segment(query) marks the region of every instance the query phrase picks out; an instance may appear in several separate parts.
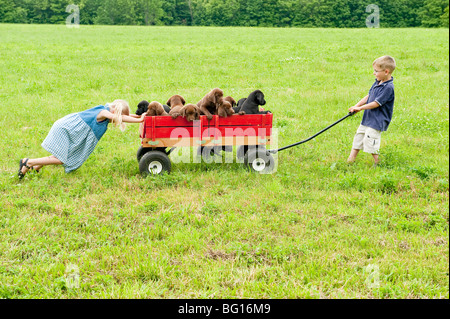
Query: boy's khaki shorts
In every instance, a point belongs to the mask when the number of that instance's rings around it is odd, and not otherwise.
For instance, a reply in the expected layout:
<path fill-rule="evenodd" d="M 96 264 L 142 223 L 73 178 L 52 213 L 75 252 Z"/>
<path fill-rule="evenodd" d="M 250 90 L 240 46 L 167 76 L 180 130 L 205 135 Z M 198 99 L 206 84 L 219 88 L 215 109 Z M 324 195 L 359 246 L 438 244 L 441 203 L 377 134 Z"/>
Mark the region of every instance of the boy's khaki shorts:
<path fill-rule="evenodd" d="M 362 125 L 361 124 L 358 128 L 353 141 L 353 149 L 357 149 L 359 150 L 363 149 L 363 151 L 372 154 L 377 154 L 379 153 L 381 137 L 381 131 Z"/>

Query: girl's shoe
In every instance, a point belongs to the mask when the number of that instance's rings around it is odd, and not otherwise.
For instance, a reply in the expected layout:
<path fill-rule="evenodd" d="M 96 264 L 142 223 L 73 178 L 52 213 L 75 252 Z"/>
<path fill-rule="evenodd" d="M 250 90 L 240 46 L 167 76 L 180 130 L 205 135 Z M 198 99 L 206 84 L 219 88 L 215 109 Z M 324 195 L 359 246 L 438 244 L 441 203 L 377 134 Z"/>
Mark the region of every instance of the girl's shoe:
<path fill-rule="evenodd" d="M 25 166 L 28 169 L 30 170 L 31 168 L 27 164 L 27 163 L 29 159 L 27 157 L 24 161 L 22 158 L 19 162 L 19 168 L 18 175 L 19 179 L 21 179 L 26 175 L 22 172 L 22 168 Z"/>

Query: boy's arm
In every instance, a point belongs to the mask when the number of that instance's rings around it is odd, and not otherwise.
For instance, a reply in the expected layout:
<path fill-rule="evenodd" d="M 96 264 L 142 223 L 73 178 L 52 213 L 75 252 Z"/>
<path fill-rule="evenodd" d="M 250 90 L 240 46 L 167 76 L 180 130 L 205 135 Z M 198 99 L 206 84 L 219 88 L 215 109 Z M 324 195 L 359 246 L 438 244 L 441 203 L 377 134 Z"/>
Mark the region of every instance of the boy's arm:
<path fill-rule="evenodd" d="M 358 107 L 363 105 L 366 104 L 366 103 L 368 99 L 369 95 L 366 96 L 359 101 L 355 106 L 356 106 Z"/>
<path fill-rule="evenodd" d="M 371 109 L 379 107 L 379 104 L 376 102 L 375 101 L 368 104 L 366 104 L 367 101 L 369 96 L 367 95 L 362 99 L 354 106 L 350 108 L 349 107 L 349 112 L 354 112 L 356 113 L 362 110 Z"/>
<path fill-rule="evenodd" d="M 370 104 L 366 104 L 359 106 L 354 106 L 350 108 L 349 107 L 349 112 L 354 112 L 356 113 L 362 110 L 372 109 L 376 108 L 380 106 L 377 102 L 373 101 L 375 102 L 368 103 Z"/>

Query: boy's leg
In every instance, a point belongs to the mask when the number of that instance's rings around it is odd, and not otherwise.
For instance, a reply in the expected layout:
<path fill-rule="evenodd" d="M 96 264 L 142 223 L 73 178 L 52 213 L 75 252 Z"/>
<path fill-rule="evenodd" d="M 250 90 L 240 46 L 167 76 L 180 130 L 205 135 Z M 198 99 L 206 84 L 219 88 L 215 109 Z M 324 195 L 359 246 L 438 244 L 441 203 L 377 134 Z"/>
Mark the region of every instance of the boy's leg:
<path fill-rule="evenodd" d="M 379 162 L 379 153 L 381 138 L 381 131 L 372 128 L 368 128 L 366 131 L 366 135 L 364 139 L 364 152 L 371 153 L 374 160 L 374 165 L 376 166 Z"/>
<path fill-rule="evenodd" d="M 378 165 L 379 161 L 379 155 L 377 154 L 372 154 L 374 160 L 374 164 L 375 166 Z"/>
<path fill-rule="evenodd" d="M 358 128 L 353 141 L 352 149 L 349 156 L 347 160 L 348 163 L 352 163 L 355 161 L 356 157 L 361 149 L 363 148 L 363 142 L 365 134 L 365 131 L 366 127 L 362 125 L 361 124 Z"/>
<path fill-rule="evenodd" d="M 358 154 L 360 150 L 358 149 L 352 149 L 349 156 L 347 160 L 348 163 L 353 163 L 355 161 L 356 157 Z"/>

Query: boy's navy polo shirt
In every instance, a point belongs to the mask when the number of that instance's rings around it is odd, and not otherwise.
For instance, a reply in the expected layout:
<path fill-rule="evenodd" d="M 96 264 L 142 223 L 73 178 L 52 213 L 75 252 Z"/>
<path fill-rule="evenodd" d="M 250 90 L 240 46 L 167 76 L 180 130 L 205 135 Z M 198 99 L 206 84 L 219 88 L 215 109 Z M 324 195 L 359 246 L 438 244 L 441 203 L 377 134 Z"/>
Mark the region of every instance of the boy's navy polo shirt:
<path fill-rule="evenodd" d="M 393 76 L 391 79 L 378 85 L 379 81 L 375 80 L 375 82 L 369 91 L 369 96 L 366 104 L 376 101 L 380 106 L 376 108 L 372 109 L 365 110 L 363 116 L 361 124 L 372 128 L 381 131 L 386 131 L 391 121 L 393 113 L 395 94 L 394 96 L 394 91 Z"/>

